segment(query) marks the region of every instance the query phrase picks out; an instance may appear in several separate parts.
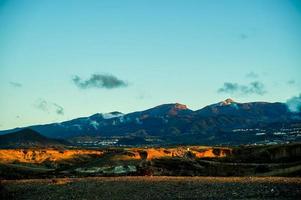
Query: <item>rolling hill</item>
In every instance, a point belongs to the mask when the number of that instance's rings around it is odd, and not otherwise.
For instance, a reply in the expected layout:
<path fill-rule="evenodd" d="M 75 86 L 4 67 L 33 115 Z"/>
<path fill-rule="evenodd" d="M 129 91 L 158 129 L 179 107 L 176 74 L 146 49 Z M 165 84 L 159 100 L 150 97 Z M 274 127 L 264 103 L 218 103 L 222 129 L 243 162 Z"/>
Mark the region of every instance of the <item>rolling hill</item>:
<path fill-rule="evenodd" d="M 28 129 L 23 129 L 19 131 L 2 135 L 0 135 L 0 148 L 31 148 L 35 147 L 40 148 L 59 147 L 63 147 L 68 144 L 68 142 L 61 140 L 48 138 L 33 130 L 26 128 Z"/>

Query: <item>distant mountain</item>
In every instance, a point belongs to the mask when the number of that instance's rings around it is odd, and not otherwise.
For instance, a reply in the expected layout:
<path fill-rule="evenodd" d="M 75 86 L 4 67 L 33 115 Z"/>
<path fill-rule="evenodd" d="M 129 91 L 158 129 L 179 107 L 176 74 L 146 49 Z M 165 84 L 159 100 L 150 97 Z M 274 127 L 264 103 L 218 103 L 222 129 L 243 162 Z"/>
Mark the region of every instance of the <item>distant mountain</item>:
<path fill-rule="evenodd" d="M 170 116 L 183 115 L 192 114 L 193 112 L 192 110 L 188 109 L 186 105 L 185 105 L 177 103 L 173 104 L 166 104 L 160 105 L 150 109 L 144 111 L 136 112 L 130 114 L 127 116 L 132 116 L 139 117 L 143 116 L 150 117 L 155 117 Z"/>
<path fill-rule="evenodd" d="M 0 135 L 0 148 L 23 148 L 42 147 L 61 147 L 66 146 L 67 142 L 59 140 L 54 139 L 50 139 L 33 130 L 26 128 L 28 129 L 23 129 L 19 131 L 13 133 L 9 133 L 4 135 Z"/>
<path fill-rule="evenodd" d="M 124 114 L 116 111 L 111 113 L 103 114 L 98 113 L 88 117 L 83 117 L 60 123 L 55 123 L 43 125 L 30 126 L 30 128 L 41 133 L 42 135 L 53 138 L 57 138 L 70 139 L 81 136 L 98 137 L 115 137 L 124 138 L 119 141 L 145 141 L 147 144 L 154 143 L 164 144 L 183 143 L 193 143 L 212 144 L 233 143 L 237 144 L 244 143 L 273 140 L 280 139 L 272 133 L 278 132 L 285 128 L 289 130 L 297 129 L 294 133 L 294 138 L 298 140 L 299 128 L 301 136 L 301 113 L 291 113 L 285 104 L 281 103 L 256 102 L 246 103 L 239 103 L 231 99 L 226 100 L 205 107 L 195 111 L 191 110 L 185 105 L 177 103 L 171 104 L 163 104 L 147 110 Z M 291 141 L 293 137 L 282 137 L 281 141 Z M 0 131 L 0 134 L 8 133 L 19 129 L 11 129 L 13 130 Z M 239 130 L 244 131 L 249 130 L 247 134 L 238 134 Z"/>
<path fill-rule="evenodd" d="M 225 115 L 226 116 L 233 116 L 242 117 L 248 119 L 263 121 L 277 121 L 286 120 L 292 116 L 292 114 L 287 108 L 286 104 L 280 103 L 257 102 L 247 103 L 238 103 L 231 99 L 225 99 L 227 100 L 211 105 L 207 106 L 204 108 L 196 111 L 197 114 L 204 117 L 217 116 Z"/>

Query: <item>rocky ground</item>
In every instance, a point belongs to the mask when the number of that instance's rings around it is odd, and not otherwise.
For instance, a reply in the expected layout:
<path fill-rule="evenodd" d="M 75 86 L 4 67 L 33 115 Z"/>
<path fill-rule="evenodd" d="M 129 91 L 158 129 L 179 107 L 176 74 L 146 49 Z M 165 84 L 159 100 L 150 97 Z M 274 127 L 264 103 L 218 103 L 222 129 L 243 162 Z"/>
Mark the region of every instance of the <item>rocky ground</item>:
<path fill-rule="evenodd" d="M 133 200 L 140 199 L 146 200 L 147 199 L 298 199 L 301 195 L 301 178 L 265 177 L 226 177 L 165 177 L 145 176 L 143 177 L 104 177 L 82 178 L 48 179 L 20 180 L 16 181 L 12 180 L 3 180 L 0 186 L 1 194 L 0 199 L 27 199 L 36 200 L 40 199 L 47 200 L 76 199 L 80 200 L 109 199 L 129 199 Z"/>

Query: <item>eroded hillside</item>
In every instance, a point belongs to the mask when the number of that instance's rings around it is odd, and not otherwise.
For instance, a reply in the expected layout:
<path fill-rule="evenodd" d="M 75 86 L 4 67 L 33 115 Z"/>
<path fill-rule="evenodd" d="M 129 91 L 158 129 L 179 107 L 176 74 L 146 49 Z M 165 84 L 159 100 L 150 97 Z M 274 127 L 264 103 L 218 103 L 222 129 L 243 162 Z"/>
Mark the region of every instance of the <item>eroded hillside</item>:
<path fill-rule="evenodd" d="M 0 149 L 0 163 L 24 163 L 41 164 L 44 162 L 59 162 L 68 161 L 72 162 L 72 159 L 86 158 L 87 159 L 95 157 L 101 158 L 105 154 L 104 159 L 106 159 L 109 154 L 112 160 L 150 160 L 158 158 L 169 157 L 187 157 L 192 156 L 198 158 L 208 157 L 212 158 L 217 157 L 225 157 L 226 155 L 230 155 L 232 150 L 229 148 L 222 148 L 200 147 L 194 146 L 192 147 L 162 148 L 137 148 L 115 149 L 93 150 L 68 150 L 46 149 Z"/>
<path fill-rule="evenodd" d="M 26 163 L 41 164 L 44 162 L 57 162 L 68 161 L 72 162 L 72 159 L 86 158 L 90 158 L 94 156 L 98 157 L 102 155 L 103 155 L 103 151 L 87 150 L 67 150 L 45 149 L 1 149 L 0 152 L 0 163 Z"/>
<path fill-rule="evenodd" d="M 94 150 L 90 149 L 12 149 L 0 150 L 0 178 L 11 179 L 48 177 L 73 177 L 96 176 L 144 175 L 151 175 L 160 176 L 164 175 L 175 176 L 278 176 L 299 176 L 301 171 L 301 153 L 300 149 L 301 144 L 288 144 L 286 145 L 256 146 L 235 147 L 231 148 L 225 147 L 191 146 L 182 146 L 165 148 L 161 147 L 155 148 L 110 148 Z"/>

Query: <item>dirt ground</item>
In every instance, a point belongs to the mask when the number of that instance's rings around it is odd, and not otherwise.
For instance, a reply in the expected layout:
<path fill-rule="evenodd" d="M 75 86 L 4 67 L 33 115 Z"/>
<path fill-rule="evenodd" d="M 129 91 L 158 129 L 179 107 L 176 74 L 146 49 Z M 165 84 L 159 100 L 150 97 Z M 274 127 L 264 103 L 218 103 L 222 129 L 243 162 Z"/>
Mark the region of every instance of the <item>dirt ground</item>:
<path fill-rule="evenodd" d="M 17 180 L 5 180 L 1 181 L 1 194 L 0 199 L 49 200 L 86 200 L 109 199 L 127 199 L 136 200 L 141 199 L 145 200 L 150 199 L 234 199 L 298 199 L 301 195 L 301 178 L 267 177 L 156 177 L 102 177 L 80 178 L 52 179 Z"/>

